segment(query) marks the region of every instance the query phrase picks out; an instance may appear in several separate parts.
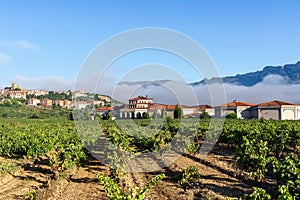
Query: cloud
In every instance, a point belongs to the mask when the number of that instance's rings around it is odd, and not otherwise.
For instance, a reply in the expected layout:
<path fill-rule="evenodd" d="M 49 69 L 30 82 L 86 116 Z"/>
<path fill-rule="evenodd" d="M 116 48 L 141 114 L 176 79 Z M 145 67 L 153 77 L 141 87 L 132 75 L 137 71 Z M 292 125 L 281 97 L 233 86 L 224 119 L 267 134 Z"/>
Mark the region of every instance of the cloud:
<path fill-rule="evenodd" d="M 280 76 L 280 75 L 271 74 L 267 76 L 266 76 L 261 83 L 267 85 L 278 85 L 287 84 L 288 80 L 287 77 Z"/>
<path fill-rule="evenodd" d="M 227 102 L 234 100 L 245 101 L 250 102 L 255 104 L 274 100 L 278 100 L 285 101 L 293 103 L 300 103 L 300 84 L 289 84 L 286 78 L 278 75 L 269 75 L 264 78 L 262 82 L 250 87 L 231 84 L 223 84 L 225 89 Z M 197 94 L 199 97 L 201 102 L 209 102 L 209 96 L 207 91 L 204 85 L 200 85 L 197 89 Z"/>
<path fill-rule="evenodd" d="M 26 89 L 41 89 L 59 91 L 64 91 L 72 89 L 72 85 L 71 81 L 68 81 L 60 77 L 55 76 L 35 77 L 29 77 L 21 75 L 15 75 L 13 78 L 13 80 L 19 84 L 21 86 Z"/>
<path fill-rule="evenodd" d="M 10 41 L 2 40 L 1 39 L 0 44 L 3 47 L 13 48 L 22 49 L 33 50 L 37 50 L 41 48 L 37 45 L 28 41 L 24 40 L 14 40 Z"/>
<path fill-rule="evenodd" d="M 195 105 L 195 95 L 197 98 L 197 104 L 207 104 L 216 106 L 221 104 L 224 99 L 224 95 L 222 95 L 222 91 L 224 88 L 226 97 L 225 101 L 229 102 L 234 100 L 251 102 L 255 104 L 275 100 L 279 100 L 300 104 L 300 84 L 289 84 L 286 78 L 278 75 L 269 75 L 263 79 L 263 81 L 255 85 L 250 87 L 231 84 L 222 84 L 216 83 L 208 85 L 200 85 L 194 86 L 191 91 L 190 87 L 184 83 L 180 83 L 173 81 L 164 82 L 156 81 L 151 82 L 123 83 L 116 88 L 113 97 L 116 97 L 127 103 L 129 97 L 132 97 L 140 95 L 147 95 L 153 98 L 155 102 L 170 104 L 180 103 L 190 105 Z"/>
<path fill-rule="evenodd" d="M 9 62 L 12 60 L 12 57 L 4 53 L 0 52 L 0 62 L 8 63 Z"/>
<path fill-rule="evenodd" d="M 12 42 L 19 48 L 24 49 L 34 50 L 38 50 L 40 47 L 37 45 L 29 42 L 25 40 L 20 40 Z"/>
<path fill-rule="evenodd" d="M 226 96 L 225 102 L 229 102 L 233 100 L 246 101 L 256 104 L 273 100 L 279 100 L 300 104 L 300 84 L 289 84 L 285 78 L 277 75 L 270 75 L 264 78 L 262 82 L 250 87 L 231 84 L 222 84 L 216 83 L 209 85 L 198 85 L 193 87 L 185 83 L 171 80 L 136 82 L 126 82 L 116 83 L 116 79 L 112 75 L 106 76 L 97 83 L 97 77 L 89 76 L 89 81 L 79 82 L 81 81 L 68 81 L 60 77 L 53 76 L 39 77 L 29 77 L 20 75 L 16 75 L 13 80 L 26 89 L 43 89 L 59 91 L 63 91 L 73 89 L 73 84 L 81 87 L 76 89 L 82 89 L 88 91 L 111 95 L 112 97 L 125 103 L 128 103 L 129 98 L 141 95 L 147 95 L 152 98 L 158 103 L 173 104 L 177 104 L 178 103 L 188 105 L 206 104 L 215 106 L 219 105 L 222 99 L 222 95 L 217 96 L 223 92 L 219 90 L 224 88 Z"/>

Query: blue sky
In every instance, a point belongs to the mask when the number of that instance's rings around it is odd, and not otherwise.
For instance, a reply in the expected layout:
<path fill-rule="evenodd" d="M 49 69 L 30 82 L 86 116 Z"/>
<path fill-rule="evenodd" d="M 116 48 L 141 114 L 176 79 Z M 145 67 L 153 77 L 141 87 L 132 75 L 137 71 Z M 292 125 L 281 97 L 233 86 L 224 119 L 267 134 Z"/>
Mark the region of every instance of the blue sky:
<path fill-rule="evenodd" d="M 294 63 L 300 60 L 300 28 L 299 24 L 300 16 L 300 2 L 296 0 L 276 1 L 267 0 L 263 1 L 218 0 L 167 0 L 163 1 L 155 0 L 139 0 L 116 1 L 112 0 L 82 1 L 35 1 L 31 0 L 27 1 L 0 0 L 0 87 L 7 85 L 16 79 L 28 83 L 32 79 L 34 84 L 38 84 L 44 80 L 52 80 L 51 77 L 67 84 L 75 79 L 81 65 L 89 54 L 97 45 L 111 36 L 130 29 L 146 27 L 159 27 L 171 29 L 181 32 L 194 39 L 204 48 L 216 65 L 222 76 L 231 75 L 259 70 L 268 65 L 282 65 L 288 63 Z M 184 66 L 184 62 L 178 62 L 174 66 L 190 82 L 198 79 L 191 70 Z M 124 66 L 130 67 L 137 63 L 124 61 Z M 122 65 L 122 61 L 117 64 Z"/>

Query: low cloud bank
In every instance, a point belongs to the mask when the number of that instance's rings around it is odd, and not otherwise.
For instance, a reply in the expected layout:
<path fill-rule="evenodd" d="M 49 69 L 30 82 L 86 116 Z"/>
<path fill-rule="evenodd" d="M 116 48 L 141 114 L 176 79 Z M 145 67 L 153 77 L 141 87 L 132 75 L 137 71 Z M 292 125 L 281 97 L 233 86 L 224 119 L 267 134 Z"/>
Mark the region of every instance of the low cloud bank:
<path fill-rule="evenodd" d="M 189 105 L 205 104 L 214 105 L 220 105 L 223 101 L 228 102 L 234 100 L 245 101 L 253 103 L 260 103 L 273 100 L 278 100 L 296 103 L 300 103 L 300 84 L 289 84 L 287 78 L 277 75 L 269 75 L 263 79 L 263 81 L 253 86 L 249 87 L 230 84 L 216 84 L 192 86 L 182 82 L 167 80 L 163 81 L 141 82 L 122 82 L 117 84 L 114 76 L 103 76 L 107 77 L 99 81 L 92 78 L 86 81 L 87 85 L 82 84 L 80 89 L 83 89 L 89 92 L 97 92 L 106 94 L 127 104 L 129 98 L 141 95 L 152 97 L 157 103 L 174 104 L 179 103 Z M 61 91 L 73 89 L 73 82 L 64 79 L 60 77 L 51 76 L 43 77 L 35 77 L 35 78 L 18 75 L 13 79 L 23 87 L 29 89 L 43 89 Z M 221 94 L 225 91 L 226 99 L 223 99 L 224 95 Z"/>

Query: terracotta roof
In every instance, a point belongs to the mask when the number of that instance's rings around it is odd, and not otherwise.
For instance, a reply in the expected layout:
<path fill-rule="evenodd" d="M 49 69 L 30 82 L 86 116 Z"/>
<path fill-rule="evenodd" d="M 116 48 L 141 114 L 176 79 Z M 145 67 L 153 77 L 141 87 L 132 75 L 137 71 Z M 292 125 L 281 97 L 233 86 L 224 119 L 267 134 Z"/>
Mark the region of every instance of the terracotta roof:
<path fill-rule="evenodd" d="M 258 104 L 255 106 L 260 107 L 279 107 L 283 105 L 297 105 L 292 103 L 280 101 L 274 100 L 273 101 L 261 103 L 262 104 Z"/>
<path fill-rule="evenodd" d="M 97 111 L 109 111 L 110 109 L 110 111 L 115 109 L 112 108 L 114 107 L 102 107 L 94 109 Z"/>
<path fill-rule="evenodd" d="M 154 99 L 142 96 L 139 96 L 134 98 L 128 99 L 131 100 L 152 100 Z"/>
<path fill-rule="evenodd" d="M 163 109 L 166 108 L 166 105 L 162 104 L 149 104 L 149 107 L 147 107 L 151 110 L 159 109 Z"/>
<path fill-rule="evenodd" d="M 165 109 L 170 110 L 174 110 L 175 109 L 175 105 L 166 105 Z"/>
<path fill-rule="evenodd" d="M 199 107 L 200 106 L 196 106 L 182 105 L 178 105 L 182 108 L 189 108 L 198 109 Z"/>
<path fill-rule="evenodd" d="M 212 106 L 208 105 L 199 105 L 199 109 L 201 110 L 214 108 Z"/>
<path fill-rule="evenodd" d="M 244 102 L 234 101 L 226 104 L 222 104 L 221 107 L 230 107 L 245 106 L 254 106 L 256 105 L 248 102 Z"/>

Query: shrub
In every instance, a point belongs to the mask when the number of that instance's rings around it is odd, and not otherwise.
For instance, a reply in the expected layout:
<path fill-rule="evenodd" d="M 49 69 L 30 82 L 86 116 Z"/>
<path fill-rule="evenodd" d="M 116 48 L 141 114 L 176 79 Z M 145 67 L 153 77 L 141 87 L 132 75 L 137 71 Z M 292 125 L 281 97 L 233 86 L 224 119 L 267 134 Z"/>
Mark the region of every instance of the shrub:
<path fill-rule="evenodd" d="M 226 114 L 226 119 L 237 119 L 237 114 L 235 113 L 231 113 L 227 115 Z"/>

